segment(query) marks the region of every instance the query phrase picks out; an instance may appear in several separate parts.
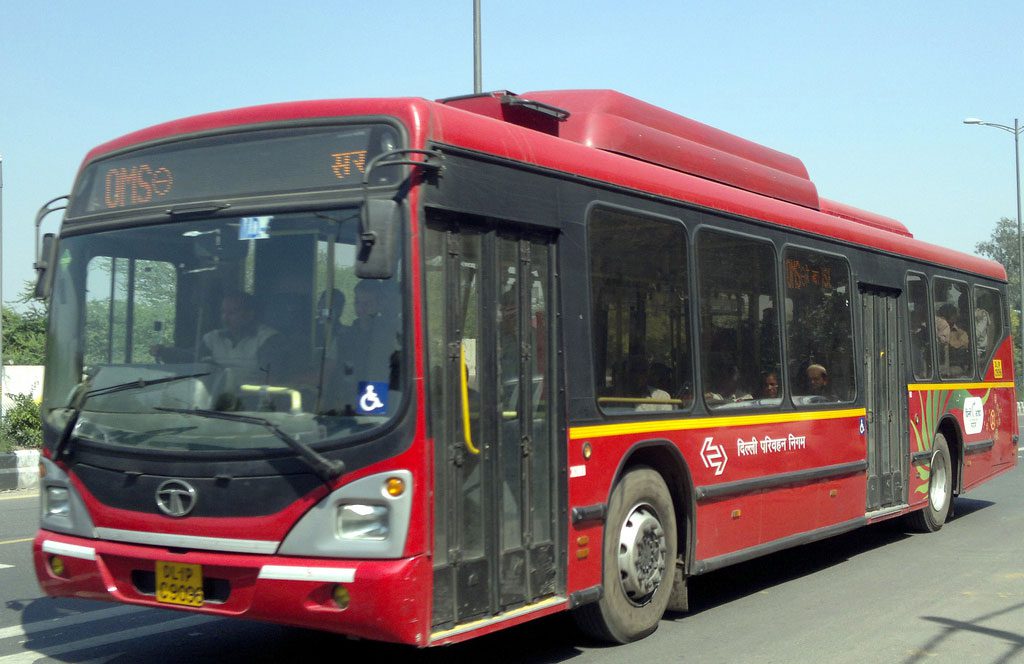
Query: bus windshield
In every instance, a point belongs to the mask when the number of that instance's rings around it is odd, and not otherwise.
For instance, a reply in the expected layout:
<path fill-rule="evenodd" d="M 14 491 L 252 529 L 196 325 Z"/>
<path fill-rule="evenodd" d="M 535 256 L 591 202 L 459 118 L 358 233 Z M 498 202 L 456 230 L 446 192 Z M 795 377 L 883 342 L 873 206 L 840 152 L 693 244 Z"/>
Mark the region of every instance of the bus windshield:
<path fill-rule="evenodd" d="M 74 416 L 72 439 L 99 445 L 155 450 L 231 451 L 286 448 L 272 427 L 305 444 L 327 440 L 332 445 L 386 423 L 398 409 L 403 394 L 402 305 L 401 270 L 388 280 L 358 279 L 355 273 L 360 210 L 353 207 L 314 212 L 183 221 L 71 236 L 61 240 L 51 306 L 43 413 L 49 425 L 59 431 Z M 209 417 L 218 412 L 252 417 Z"/>

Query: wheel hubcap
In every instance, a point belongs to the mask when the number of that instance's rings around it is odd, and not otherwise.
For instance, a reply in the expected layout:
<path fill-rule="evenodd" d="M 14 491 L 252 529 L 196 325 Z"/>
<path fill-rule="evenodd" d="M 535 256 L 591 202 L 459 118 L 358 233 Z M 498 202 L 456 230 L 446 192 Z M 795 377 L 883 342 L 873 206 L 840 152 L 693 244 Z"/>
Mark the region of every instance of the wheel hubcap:
<path fill-rule="evenodd" d="M 665 574 L 667 544 L 664 531 L 655 511 L 650 505 L 641 504 L 634 507 L 624 522 L 620 532 L 618 562 L 621 584 L 625 594 L 633 604 L 640 606 L 648 602 L 661 584 Z"/>
<path fill-rule="evenodd" d="M 947 468 L 943 458 L 937 453 L 933 455 L 931 466 L 931 473 L 929 489 L 929 499 L 932 509 L 937 512 L 941 512 L 944 508 L 948 499 L 947 486 Z"/>

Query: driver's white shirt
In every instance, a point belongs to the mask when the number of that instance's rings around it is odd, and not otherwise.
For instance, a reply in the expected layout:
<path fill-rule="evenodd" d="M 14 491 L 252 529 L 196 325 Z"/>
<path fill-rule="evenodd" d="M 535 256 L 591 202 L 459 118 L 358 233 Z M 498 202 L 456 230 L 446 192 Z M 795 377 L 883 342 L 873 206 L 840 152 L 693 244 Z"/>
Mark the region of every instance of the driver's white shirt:
<path fill-rule="evenodd" d="M 260 323 L 256 328 L 256 333 L 245 336 L 236 343 L 231 340 L 226 331 L 222 329 L 214 330 L 205 334 L 202 339 L 203 343 L 210 352 L 213 361 L 220 365 L 242 369 L 248 371 L 255 371 L 259 369 L 259 350 L 263 343 L 272 336 L 277 334 L 275 330 Z"/>

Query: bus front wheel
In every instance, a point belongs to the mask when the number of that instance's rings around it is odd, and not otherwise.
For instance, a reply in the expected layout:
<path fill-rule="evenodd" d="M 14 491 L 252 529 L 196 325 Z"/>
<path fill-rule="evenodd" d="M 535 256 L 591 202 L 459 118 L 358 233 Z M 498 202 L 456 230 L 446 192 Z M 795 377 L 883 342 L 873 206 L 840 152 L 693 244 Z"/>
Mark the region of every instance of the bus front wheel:
<path fill-rule="evenodd" d="M 584 632 L 598 639 L 619 643 L 626 643 L 645 637 L 654 631 L 666 609 L 671 595 L 677 549 L 676 521 L 670 493 L 661 475 L 648 467 L 638 467 L 627 472 L 613 490 L 608 508 L 603 548 L 603 594 L 599 601 L 580 607 L 574 614 L 577 622 Z"/>

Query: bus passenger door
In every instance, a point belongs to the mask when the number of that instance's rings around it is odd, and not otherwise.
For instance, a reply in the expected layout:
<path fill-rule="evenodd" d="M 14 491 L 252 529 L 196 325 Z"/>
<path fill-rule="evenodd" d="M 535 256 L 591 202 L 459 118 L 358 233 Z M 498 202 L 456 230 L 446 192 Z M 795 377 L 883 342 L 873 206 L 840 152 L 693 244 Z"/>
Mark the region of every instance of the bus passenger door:
<path fill-rule="evenodd" d="M 557 501 L 556 423 L 550 401 L 557 396 L 553 355 L 554 244 L 548 239 L 498 231 L 492 225 L 435 213 L 426 230 L 425 253 L 430 433 L 434 443 L 435 482 L 434 503 L 434 610 L 432 623 L 436 632 L 468 621 L 488 618 L 559 592 L 555 553 Z"/>
<path fill-rule="evenodd" d="M 867 411 L 867 459 L 868 465 L 867 512 L 882 510 L 907 503 L 905 483 L 909 453 L 905 372 L 905 361 L 900 342 L 898 319 L 899 306 L 899 296 L 897 292 L 871 288 L 861 285 L 862 316 L 862 337 L 864 344 L 865 403 Z"/>

